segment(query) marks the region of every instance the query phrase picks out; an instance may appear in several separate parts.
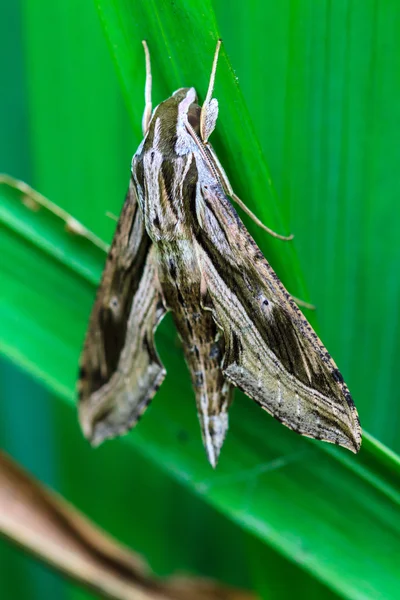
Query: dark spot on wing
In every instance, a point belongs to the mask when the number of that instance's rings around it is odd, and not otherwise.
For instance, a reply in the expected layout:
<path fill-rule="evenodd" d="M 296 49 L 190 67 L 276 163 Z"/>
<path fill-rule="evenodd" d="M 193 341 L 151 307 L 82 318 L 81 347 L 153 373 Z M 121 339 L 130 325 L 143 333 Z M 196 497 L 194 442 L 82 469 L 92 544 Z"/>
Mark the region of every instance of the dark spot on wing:
<path fill-rule="evenodd" d="M 104 355 L 107 368 L 107 374 L 106 378 L 102 383 L 108 380 L 112 373 L 117 369 L 120 353 L 124 343 L 126 334 L 126 323 L 122 314 L 120 318 L 115 318 L 115 314 L 111 308 L 102 306 L 99 310 L 98 316 L 100 329 L 102 334 L 102 342 Z M 118 312 L 124 313 L 124 310 Z M 99 388 L 93 387 L 94 390 Z M 101 382 L 99 386 L 101 388 Z"/>
<path fill-rule="evenodd" d="M 186 319 L 186 324 L 189 335 L 191 338 L 193 335 L 193 329 L 189 319 L 187 317 Z"/>
<path fill-rule="evenodd" d="M 149 355 L 151 355 L 151 349 L 147 333 L 145 333 L 142 340 L 142 346 L 144 350 L 146 350 Z"/>
<path fill-rule="evenodd" d="M 119 302 L 118 297 L 114 296 L 112 296 L 110 300 L 110 308 L 117 310 L 119 306 Z"/>
<path fill-rule="evenodd" d="M 136 160 L 134 164 L 134 169 L 137 180 L 141 188 L 144 189 L 144 165 L 142 160 Z"/>
<path fill-rule="evenodd" d="M 332 373 L 332 375 L 335 381 L 340 383 L 344 383 L 344 380 L 341 374 L 338 369 L 334 369 Z"/>
<path fill-rule="evenodd" d="M 231 348 L 230 349 L 232 357 L 234 362 L 240 363 L 241 356 L 242 352 L 242 345 L 240 340 L 236 333 L 232 330 Z"/>
<path fill-rule="evenodd" d="M 177 289 L 177 293 L 178 301 L 183 308 L 186 304 L 183 296 L 178 286 Z"/>
<path fill-rule="evenodd" d="M 195 378 L 194 380 L 194 384 L 196 387 L 200 387 L 203 386 L 204 382 L 204 376 L 202 371 L 196 371 L 194 374 Z"/>
<path fill-rule="evenodd" d="M 296 364 L 300 363 L 300 368 L 304 369 L 302 362 L 301 356 L 299 356 L 299 349 L 296 336 L 293 330 L 293 325 L 289 318 L 283 310 L 274 306 L 271 312 L 272 317 L 268 323 L 268 327 L 262 328 L 266 331 L 269 341 L 270 348 L 277 357 L 282 363 L 286 370 L 290 373 L 295 374 Z"/>
<path fill-rule="evenodd" d="M 211 347 L 209 354 L 209 358 L 214 359 L 215 359 L 219 358 L 221 353 L 220 350 L 219 344 L 215 342 L 215 343 L 212 344 Z"/>
<path fill-rule="evenodd" d="M 175 262 L 171 259 L 169 261 L 169 269 L 171 277 L 175 280 L 177 275 L 177 271 Z"/>

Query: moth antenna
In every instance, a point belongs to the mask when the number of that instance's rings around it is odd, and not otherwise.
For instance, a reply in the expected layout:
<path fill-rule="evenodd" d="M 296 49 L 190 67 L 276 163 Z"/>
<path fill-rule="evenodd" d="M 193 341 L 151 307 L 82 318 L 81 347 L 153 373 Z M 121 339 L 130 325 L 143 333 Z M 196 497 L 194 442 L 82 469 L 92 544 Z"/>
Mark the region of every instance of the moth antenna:
<path fill-rule="evenodd" d="M 231 197 L 233 201 L 237 203 L 242 209 L 256 224 L 258 226 L 273 237 L 286 241 L 289 241 L 293 239 L 294 235 L 284 236 L 275 232 L 264 224 L 256 216 L 238 196 L 234 192 L 231 184 L 226 173 L 212 147 L 208 144 L 207 148 L 208 152 L 211 157 L 226 194 Z"/>
<path fill-rule="evenodd" d="M 205 105 L 210 103 L 214 87 L 215 79 L 216 72 L 219 54 L 220 49 L 222 41 L 220 38 L 217 42 L 217 44 L 214 56 L 211 73 L 210 78 L 209 85 L 206 97 L 204 103 Z"/>
<path fill-rule="evenodd" d="M 152 111 L 152 101 L 151 97 L 152 91 L 152 83 L 151 66 L 150 55 L 146 40 L 142 40 L 145 56 L 146 75 L 145 88 L 145 105 L 142 122 L 142 126 L 143 136 L 147 133 L 151 117 Z"/>
<path fill-rule="evenodd" d="M 265 231 L 271 236 L 281 240 L 287 241 L 291 241 L 295 236 L 291 233 L 288 237 L 277 233 L 268 227 L 263 223 L 258 218 L 236 194 L 232 190 L 232 193 L 229 193 L 230 196 L 253 221 L 255 224 Z"/>
<path fill-rule="evenodd" d="M 218 101 L 212 98 L 219 53 L 222 41 L 219 39 L 216 46 L 207 93 L 202 108 L 200 116 L 200 132 L 203 143 L 207 142 L 208 138 L 214 129 L 218 113 Z"/>

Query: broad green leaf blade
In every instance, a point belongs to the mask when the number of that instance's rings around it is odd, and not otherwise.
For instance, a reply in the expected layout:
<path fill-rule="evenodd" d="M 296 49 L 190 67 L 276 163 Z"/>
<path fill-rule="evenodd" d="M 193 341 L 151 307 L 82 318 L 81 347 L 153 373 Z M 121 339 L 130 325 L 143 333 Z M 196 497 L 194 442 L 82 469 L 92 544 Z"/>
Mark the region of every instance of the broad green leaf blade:
<path fill-rule="evenodd" d="M 5 448 L 20 460 L 28 462 L 45 481 L 54 483 L 56 477 L 55 458 L 53 450 L 52 422 L 55 404 L 42 409 L 50 397 L 47 391 L 28 376 L 21 377 L 21 372 L 0 356 L 0 447 Z M 1 3 L 0 8 L 0 69 L 4 83 L 0 100 L 0 170 L 27 179 L 31 176 L 29 125 L 29 112 L 27 102 L 27 83 L 25 77 L 25 61 L 22 29 L 20 25 L 21 3 L 17 0 L 11 3 Z M 51 572 L 40 565 L 33 565 L 30 559 L 4 541 L 0 539 L 0 561 L 1 565 L 0 590 L 0 597 L 9 598 L 16 600 L 28 598 L 43 598 L 45 591 L 56 599 L 61 597 L 65 584 Z M 35 434 L 42 442 L 38 445 L 28 434 L 33 423 L 35 423 Z M 29 405 L 24 401 L 29 397 Z"/>
<path fill-rule="evenodd" d="M 46 8 L 33 2 L 27 2 L 27 63 L 29 67 L 30 79 L 28 88 L 31 101 L 31 110 L 34 126 L 32 141 L 35 157 L 35 175 L 36 187 L 72 212 L 98 233 L 109 239 L 113 226 L 104 216 L 106 209 L 118 213 L 123 198 L 127 180 L 126 173 L 129 169 L 129 159 L 140 139 L 140 121 L 142 112 L 144 67 L 142 63 L 140 41 L 145 36 L 151 43 L 158 44 L 161 52 L 152 52 L 154 77 L 156 85 L 155 94 L 157 102 L 181 85 L 194 84 L 199 92 L 200 98 L 204 97 L 216 32 L 210 6 L 191 2 L 167 3 L 157 7 L 154 3 L 100 3 L 111 46 L 126 48 L 132 43 L 138 48 L 132 56 L 126 51 L 127 60 L 126 67 L 131 70 L 133 60 L 136 66 L 125 79 L 132 87 L 137 81 L 137 96 L 126 94 L 135 132 L 134 142 L 129 141 L 129 130 L 119 98 L 116 93 L 110 67 L 97 30 L 87 19 L 88 11 L 84 5 L 74 6 L 46 2 Z M 359 23 L 375 22 L 379 35 L 376 47 L 380 49 L 379 60 L 371 63 L 371 75 L 385 84 L 377 88 L 380 106 L 384 107 L 385 122 L 374 121 L 374 132 L 386 131 L 384 138 L 390 140 L 389 132 L 395 139 L 396 131 L 393 121 L 385 119 L 392 106 L 396 105 L 396 87 L 389 88 L 388 81 L 397 82 L 396 73 L 400 73 L 395 64 L 391 67 L 384 59 L 385 47 L 390 55 L 399 57 L 397 52 L 390 52 L 397 21 L 396 15 L 390 12 L 396 4 L 393 0 L 383 5 L 377 13 L 371 14 L 371 2 L 364 3 L 369 12 L 351 11 L 351 4 L 346 2 L 316 4 L 311 5 L 306 1 L 279 4 L 270 3 L 252 7 L 251 12 L 243 2 L 240 14 L 235 12 L 233 8 L 239 4 L 233 1 L 228 12 L 225 4 L 220 20 L 220 25 L 226 48 L 240 77 L 240 83 L 245 85 L 246 73 L 251 82 L 251 100 L 265 106 L 254 120 L 264 146 L 267 142 L 267 157 L 282 200 L 278 208 L 288 214 L 291 205 L 296 218 L 296 227 L 291 228 L 296 234 L 296 247 L 301 248 L 304 272 L 313 287 L 312 300 L 318 304 L 324 328 L 320 330 L 338 362 L 342 366 L 340 355 L 343 343 L 340 338 L 341 322 L 337 316 L 345 303 L 351 299 L 351 290 L 343 296 L 339 287 L 342 266 L 346 256 L 341 255 L 341 263 L 337 262 L 337 245 L 332 244 L 331 217 L 335 215 L 335 204 L 326 205 L 327 194 L 336 176 L 337 154 L 330 163 L 326 158 L 331 155 L 331 139 L 326 136 L 326 115 L 341 109 L 336 90 L 347 62 L 337 59 L 344 46 L 338 43 L 344 30 L 356 32 L 347 42 L 350 48 L 368 56 L 358 41 L 357 33 L 366 30 Z M 358 377 L 364 386 L 357 396 L 357 404 L 364 402 L 364 392 L 370 394 L 377 407 L 370 420 L 371 424 L 379 423 L 380 431 L 386 431 L 386 422 L 396 432 L 395 402 L 397 395 L 395 385 L 395 369 L 391 369 L 391 361 L 397 354 L 395 340 L 400 338 L 396 333 L 398 294 L 398 278 L 391 276 L 390 292 L 385 299 L 387 287 L 385 283 L 387 278 L 380 266 L 392 267 L 392 274 L 396 274 L 396 249 L 391 242 L 392 234 L 395 230 L 396 219 L 390 219 L 390 237 L 376 236 L 375 219 L 371 214 L 368 227 L 360 244 L 361 260 L 363 254 L 374 258 L 372 272 L 381 274 L 383 293 L 369 296 L 366 292 L 369 288 L 361 287 L 361 296 L 353 306 L 358 306 L 361 300 L 363 309 L 358 316 L 362 334 L 360 343 L 352 334 L 352 321 L 348 318 L 345 334 L 354 340 L 354 357 L 361 356 L 363 371 Z M 364 535 L 358 535 L 358 516 L 354 508 L 352 479 L 346 492 L 349 497 L 350 507 L 344 506 L 342 495 L 337 509 L 329 510 L 323 520 L 325 533 L 325 520 L 332 529 L 332 536 L 326 540 L 320 540 L 320 545 L 328 543 L 339 553 L 340 547 L 334 534 L 335 527 L 341 540 L 345 534 L 350 538 L 355 527 L 355 537 L 349 540 L 352 558 L 359 551 L 359 565 L 353 560 L 346 566 L 347 546 L 339 559 L 334 554 L 328 564 L 328 574 L 322 578 L 336 589 L 340 588 L 344 596 L 361 597 L 377 597 L 382 578 L 382 593 L 392 598 L 396 588 L 388 586 L 389 572 L 382 540 L 372 528 L 370 542 L 377 541 L 372 555 L 365 554 Z M 223 129 L 227 124 L 225 110 L 234 113 L 237 100 L 235 95 L 225 98 L 222 105 L 223 94 L 220 87 L 221 67 L 217 76 L 217 93 L 221 107 L 221 115 L 216 136 L 212 140 L 217 146 L 224 164 L 238 192 L 247 203 L 268 224 L 280 230 L 279 214 L 263 215 L 265 181 L 260 182 L 261 191 L 254 196 L 241 187 L 240 173 L 231 169 L 232 160 L 250 159 L 250 165 L 259 152 L 253 152 L 252 138 L 232 138 L 242 126 L 240 122 L 230 129 Z M 354 460 L 343 453 L 335 455 L 360 474 L 376 490 L 382 489 L 386 496 L 397 502 L 398 473 L 391 456 L 382 453 L 375 444 L 373 452 L 370 446 L 365 444 L 361 455 Z M 25 337 L 34 336 L 30 345 L 24 337 L 23 323 L 27 323 L 26 316 L 28 304 L 17 302 L 16 313 L 21 309 L 21 335 L 13 340 L 12 331 L 8 332 L 9 350 L 23 362 L 29 357 L 31 367 L 42 373 L 52 384 L 59 385 L 58 376 L 51 375 L 52 368 L 46 367 L 46 359 L 51 366 L 52 357 L 43 343 L 41 329 L 27 327 Z M 181 418 L 186 419 L 184 408 L 191 411 L 193 441 L 189 446 L 189 452 L 198 452 L 199 465 L 204 466 L 200 440 L 195 417 L 192 391 L 186 384 L 183 408 L 179 380 L 175 386 L 163 390 L 140 424 L 143 429 L 161 402 L 165 403 L 168 418 L 165 424 L 161 418 L 159 430 L 154 432 L 156 441 L 163 428 L 168 426 L 175 404 L 182 412 Z M 309 557 L 307 543 L 308 535 L 299 534 L 298 523 L 291 532 L 287 526 L 282 525 L 278 532 L 271 527 L 269 533 L 275 532 L 279 548 L 296 560 L 300 555 L 299 565 L 308 560 L 309 572 L 318 571 L 318 565 L 325 564 L 325 550 L 314 547 Z M 268 416 L 256 411 L 250 413 L 247 432 L 242 432 L 243 425 L 237 416 L 232 419 L 230 437 L 239 426 L 241 440 L 237 455 L 234 451 L 232 458 L 239 458 L 234 472 L 240 467 L 242 452 L 247 457 L 247 449 L 258 445 L 257 436 L 270 437 Z M 382 176 L 373 179 L 374 185 L 370 192 L 369 207 L 374 197 L 378 182 L 382 184 L 379 197 L 388 199 L 395 190 L 395 177 L 389 178 L 385 172 L 385 164 L 395 173 L 388 158 L 396 164 L 395 146 L 385 145 L 382 138 L 377 136 L 376 155 L 381 155 L 382 166 L 378 169 Z M 284 268 L 287 260 L 285 253 L 293 251 L 279 244 L 272 243 L 264 247 L 273 266 L 286 276 L 285 283 L 295 294 L 305 297 L 300 288 L 295 287 L 302 276 L 295 261 Z M 335 472 L 331 484 L 327 489 L 330 493 L 330 499 L 314 487 L 315 497 L 307 498 L 307 510 L 312 513 L 315 505 L 317 518 L 321 498 L 329 507 L 335 494 Z M 309 110 L 309 124 L 302 111 L 311 101 L 304 95 L 305 85 L 310 85 L 314 98 L 324 98 L 330 110 L 313 103 Z M 301 490 L 312 483 L 307 477 L 299 484 L 304 471 L 300 471 L 298 483 L 300 491 L 292 500 L 287 513 L 291 516 L 292 504 L 306 504 Z M 76 339 L 83 336 L 85 318 L 78 318 L 67 309 L 61 316 L 65 316 L 71 328 L 83 328 Z M 372 507 L 379 504 L 377 523 L 384 531 L 391 512 L 371 498 Z M 173 457 L 169 459 L 173 472 L 180 473 L 184 481 L 190 485 L 192 475 Z M 382 339 L 382 345 L 373 352 L 369 349 L 381 327 L 382 318 L 387 336 Z M 319 68 L 306 74 L 307 83 L 302 79 L 301 68 L 307 62 L 309 55 Z M 376 212 L 380 225 L 379 230 L 387 230 L 387 205 L 382 205 L 382 209 Z M 268 491 L 264 485 L 261 491 L 262 498 L 266 498 L 262 522 L 269 523 Z M 313 211 L 310 218 L 308 209 L 310 199 L 308 186 L 315 181 L 314 165 L 319 178 L 313 185 Z M 355 163 L 348 164 L 349 153 L 341 155 L 341 163 L 346 173 L 351 173 Z M 70 372 L 67 388 L 72 390 L 75 369 L 75 365 L 65 363 L 66 370 Z M 365 208 L 361 203 L 364 197 L 360 194 L 360 206 L 354 205 L 354 211 L 343 211 L 345 220 L 351 214 L 356 215 Z M 326 277 L 326 265 L 336 265 L 337 274 L 333 282 Z M 271 457 L 263 446 L 255 465 L 269 461 Z M 178 428 L 182 445 L 181 452 L 186 452 L 184 439 L 188 445 L 187 429 Z M 340 119 L 329 124 L 329 133 L 341 134 Z M 180 51 L 174 55 L 174 61 L 169 61 L 167 49 L 175 49 L 175 43 L 180 45 Z M 43 308 L 51 312 L 53 303 L 59 301 L 59 296 L 55 294 Z M 160 452 L 151 453 L 163 467 L 164 445 Z M 390 527 L 393 532 L 398 529 L 398 515 L 395 511 Z M 45 315 L 36 315 L 34 311 L 31 316 L 33 323 L 46 321 Z M 265 587 L 269 582 L 268 572 L 271 566 L 267 558 L 265 565 Z M 366 494 L 362 501 L 364 515 L 370 498 L 366 487 Z M 174 447 L 176 439 L 167 436 L 165 448 Z M 191 62 L 198 52 L 201 59 L 196 64 L 196 70 L 192 70 Z M 130 453 L 126 464 L 132 463 L 132 470 L 137 468 L 136 453 L 130 462 Z M 43 281 L 46 285 L 54 280 L 50 269 Z M 81 302 L 81 310 L 88 314 L 90 301 Z M 304 38 L 303 28 L 306 24 L 311 32 L 312 38 Z M 371 566 L 370 573 L 365 565 L 377 555 L 379 560 Z M 354 219 L 346 224 L 347 232 L 354 232 Z M 353 252 L 358 242 L 355 236 L 353 245 L 348 246 L 346 252 Z M 20 288 L 26 293 L 26 302 L 32 300 L 26 285 Z M 255 185 L 251 168 L 247 162 L 246 167 L 250 172 L 250 185 Z M 279 438 L 288 434 L 279 426 L 276 431 Z M 264 234 L 253 230 L 259 242 L 264 240 Z M 229 24 L 233 29 L 234 35 L 231 43 L 228 36 Z M 244 85 L 244 89 L 252 114 L 254 109 Z M 371 269 L 365 266 L 364 281 L 366 276 L 370 277 Z M 129 438 L 133 441 L 140 432 L 138 428 Z M 230 508 L 228 503 L 220 509 L 229 514 Z M 100 262 L 93 272 L 94 279 L 101 267 Z M 341 228 L 334 237 L 341 243 Z M 154 62 L 158 60 L 164 61 L 160 70 Z M 21 343 L 27 353 L 18 351 L 17 346 Z M 352 115 L 348 112 L 347 123 L 353 123 Z M 183 372 L 181 361 L 175 375 Z M 276 505 L 277 501 L 272 489 L 272 504 Z M 311 156 L 308 152 L 310 145 L 316 153 Z M 370 166 L 375 164 L 373 156 L 369 155 Z M 224 448 L 224 453 L 231 452 L 231 445 Z M 262 539 L 270 539 L 269 535 L 263 531 Z M 248 400 L 239 398 L 239 407 Z M 28 253 L 33 249 L 23 242 Z M 33 271 L 38 277 L 42 277 L 40 270 Z M 292 542 L 284 547 L 282 539 Z M 281 173 L 285 174 L 285 181 L 281 183 Z M 145 430 L 143 444 L 148 443 Z M 364 579 L 358 593 L 357 584 Z M 321 228 L 320 238 L 314 234 Z M 324 165 L 320 165 L 319 158 L 324 158 Z M 50 261 L 57 270 L 57 261 Z M 348 520 L 343 523 L 341 512 Z M 16 317 L 16 332 L 20 331 Z M 331 303 L 328 311 L 325 300 Z M 349 97 L 344 96 L 343 102 L 348 102 Z M 359 147 L 366 147 L 362 139 Z M 270 208 L 273 212 L 276 204 L 271 204 Z M 291 71 L 286 70 L 286 65 L 291 65 Z M 358 83 L 354 80 L 353 93 Z M 174 375 L 169 368 L 169 379 Z M 374 392 L 370 381 L 379 392 Z M 392 348 L 388 361 L 388 348 Z M 36 369 L 36 361 L 42 366 Z M 73 350 L 77 357 L 79 349 Z M 63 150 L 60 160 L 60 145 Z M 5 313 L 10 314 L 10 305 Z M 372 587 L 367 584 L 372 578 Z M 189 14 L 185 21 L 185 10 Z M 274 516 L 273 525 L 278 524 Z M 111 447 L 119 446 L 117 441 Z M 360 95 L 364 91 L 360 85 Z M 172 22 L 175 17 L 176 28 Z M 203 47 L 207 43 L 206 53 Z M 243 61 L 241 68 L 239 58 Z M 116 170 L 120 176 L 115 177 Z M 35 280 L 33 288 L 38 285 Z M 295 473 L 290 477 L 296 479 Z M 45 322 L 44 329 L 49 325 Z"/>
<path fill-rule="evenodd" d="M 233 0 L 226 11 L 226 2 L 215 0 L 215 5 L 221 32 L 232 61 L 283 207 L 289 217 L 311 301 L 317 306 L 318 330 L 344 375 L 356 402 L 363 427 L 396 451 L 400 451 L 400 409 L 397 370 L 400 342 L 399 304 L 400 300 L 400 213 L 399 209 L 400 179 L 398 167 L 400 160 L 400 55 L 398 51 L 400 4 L 396 0 L 352 2 L 347 0 L 332 2 L 310 2 L 306 0 L 256 3 L 250 12 L 246 3 Z"/>
<path fill-rule="evenodd" d="M 177 479 L 215 506 L 239 525 L 276 549 L 347 598 L 372 598 L 379 593 L 391 598 L 397 588 L 397 551 L 400 539 L 399 480 L 399 459 L 366 437 L 362 451 L 357 457 L 338 449 L 297 436 L 263 413 L 246 398 L 238 394 L 232 410 L 230 431 L 216 472 L 210 470 L 204 455 L 188 376 L 182 377 L 183 362 L 179 346 L 171 353 L 170 329 L 166 323 L 158 337 L 158 345 L 169 374 L 153 404 L 134 432 L 125 439 Z M 8 215 L 3 218 L 2 253 L 14 269 L 4 269 L 2 275 L 7 293 L 2 306 L 8 313 L 0 342 L 2 350 L 36 374 L 40 374 L 46 384 L 70 401 L 74 400 L 74 378 L 86 317 L 96 288 L 72 266 L 64 267 L 49 248 L 26 239 L 25 230 L 12 224 L 14 231 L 10 231 Z M 62 248 L 65 243 L 63 229 L 53 228 L 44 234 Z M 29 316 L 14 299 L 26 294 L 30 307 Z M 2 204 L 7 203 L 11 214 L 15 201 L 2 187 Z M 51 354 L 35 352 L 44 339 L 52 348 Z M 26 209 L 25 223 L 42 217 Z M 23 337 L 15 327 L 19 322 L 29 334 Z M 41 273 L 40 285 L 35 285 L 39 268 Z"/>
<path fill-rule="evenodd" d="M 6 440 L 30 462 L 35 453 L 41 472 L 47 473 L 45 462 L 52 462 L 56 479 L 54 484 L 71 499 L 75 499 L 98 522 L 144 554 L 157 573 L 167 575 L 177 571 L 202 574 L 235 585 L 250 587 L 246 555 L 242 550 L 247 536 L 201 500 L 197 499 L 137 452 L 130 453 L 129 460 L 135 467 L 133 471 L 126 468 L 126 455 L 117 455 L 118 442 L 93 454 L 79 431 L 75 410 L 69 411 L 58 401 L 36 385 L 32 394 L 29 378 L 6 363 L 0 375 L 2 382 L 3 428 Z M 28 73 L 27 94 L 18 95 L 30 117 L 31 135 L 18 133 L 12 140 L 20 149 L 22 143 L 29 144 L 34 158 L 33 179 L 28 179 L 109 241 L 116 223 L 105 216 L 106 210 L 118 215 L 126 190 L 131 156 L 138 141 L 132 142 L 132 134 L 115 73 L 94 4 L 75 2 L 60 5 L 47 0 L 39 3 L 25 1 L 24 43 L 25 59 Z M 9 584 L 8 596 L 15 597 L 15 580 L 26 579 L 32 570 L 26 560 L 26 569 L 20 569 L 14 578 L 10 573 L 1 590 Z M 44 343 L 31 351 L 34 361 L 43 353 L 51 358 L 51 344 Z M 17 302 L 28 314 L 31 297 L 27 294 Z M 203 531 L 214 531 L 217 541 L 203 537 Z M 25 173 L 17 167 L 4 169 L 18 175 Z M 76 598 L 70 587 L 64 586 L 64 594 Z M 51 307 L 43 303 L 43 309 L 51 315 Z M 170 530 L 180 534 L 171 540 Z M 63 253 L 67 262 L 74 254 Z M 36 272 L 38 282 L 42 274 L 39 268 Z M 20 104 L 13 101 L 12 106 L 18 110 Z M 231 569 L 232 564 L 240 565 L 239 569 Z M 55 450 L 49 439 L 58 444 Z M 57 368 L 62 371 L 61 358 Z M 21 422 L 21 413 L 27 419 Z M 163 497 L 162 508 L 158 499 Z"/>
<path fill-rule="evenodd" d="M 94 5 L 90 2 L 56 3 L 46 0 L 39 5 L 33 0 L 24 0 L 23 24 L 32 156 L 32 179 L 28 182 L 50 199 L 67 210 L 99 236 L 109 240 L 116 224 L 105 215 L 108 210 L 118 215 L 127 188 L 132 150 L 139 143 L 133 136 L 113 65 L 107 49 Z"/>

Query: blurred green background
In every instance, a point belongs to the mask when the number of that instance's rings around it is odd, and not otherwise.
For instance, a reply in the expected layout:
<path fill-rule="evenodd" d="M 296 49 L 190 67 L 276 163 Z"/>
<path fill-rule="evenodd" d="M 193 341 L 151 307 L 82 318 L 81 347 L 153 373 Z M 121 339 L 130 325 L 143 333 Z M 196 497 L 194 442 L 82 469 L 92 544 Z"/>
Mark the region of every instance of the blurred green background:
<path fill-rule="evenodd" d="M 152 54 L 155 104 L 182 85 L 195 85 L 204 99 L 215 42 L 221 34 L 225 52 L 217 75 L 216 94 L 220 102 L 220 117 L 213 140 L 238 195 L 270 226 L 297 236 L 291 248 L 248 226 L 291 292 L 317 305 L 316 314 L 309 316 L 348 382 L 358 408 L 363 428 L 380 442 L 367 439 L 359 457 L 294 436 L 239 394 L 232 409 L 231 427 L 217 472 L 211 472 L 202 449 L 193 396 L 180 354 L 171 324 L 168 319 L 157 338 L 169 376 L 137 429 L 125 439 L 109 443 L 94 452 L 81 437 L 72 400 L 77 361 L 103 258 L 96 250 L 84 255 L 77 244 L 17 206 L 14 198 L 2 191 L 1 234 L 1 295 L 0 445 L 45 483 L 58 490 L 111 533 L 144 555 L 156 573 L 190 572 L 205 575 L 254 590 L 263 598 L 400 598 L 398 571 L 400 552 L 398 432 L 400 412 L 396 362 L 400 353 L 400 170 L 400 4 L 395 0 L 336 1 L 286 0 L 282 2 L 196 1 L 136 2 L 130 0 L 54 3 L 49 0 L 0 2 L 0 23 L 2 90 L 0 97 L 0 170 L 25 180 L 109 242 L 115 225 L 105 215 L 107 210 L 118 214 L 128 185 L 130 160 L 140 140 L 144 74 L 141 38 L 147 38 Z M 1 541 L 0 546 L 0 598 L 82 598 L 90 596 Z"/>

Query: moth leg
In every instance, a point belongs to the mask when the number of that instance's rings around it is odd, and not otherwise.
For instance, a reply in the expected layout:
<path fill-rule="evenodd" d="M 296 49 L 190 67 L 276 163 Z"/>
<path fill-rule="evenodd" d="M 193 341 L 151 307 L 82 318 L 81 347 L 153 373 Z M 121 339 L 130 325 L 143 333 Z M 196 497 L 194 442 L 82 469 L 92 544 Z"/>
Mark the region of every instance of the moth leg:
<path fill-rule="evenodd" d="M 48 199 L 23 181 L 17 179 L 5 174 L 0 174 L 0 186 L 4 185 L 21 193 L 21 202 L 29 210 L 36 212 L 43 209 L 60 219 L 64 222 L 65 230 L 69 233 L 85 238 L 104 251 L 108 253 L 109 246 L 93 233 L 74 217 Z"/>
<path fill-rule="evenodd" d="M 152 81 L 151 69 L 150 54 L 148 48 L 147 43 L 144 39 L 142 42 L 144 48 L 145 56 L 146 73 L 145 90 L 145 106 L 142 121 L 142 125 L 143 137 L 147 133 L 151 118 L 152 110 L 152 101 L 151 97 Z"/>
<path fill-rule="evenodd" d="M 290 295 L 292 299 L 298 306 L 309 309 L 310 310 L 315 310 L 316 308 L 316 306 L 312 304 L 300 299 L 296 297 L 291 294 L 292 295 Z"/>
<path fill-rule="evenodd" d="M 212 97 L 213 89 L 214 87 L 216 70 L 218 61 L 219 52 L 221 44 L 221 40 L 218 40 L 214 56 L 213 62 L 207 94 L 201 110 L 200 119 L 200 136 L 203 143 L 206 144 L 209 137 L 215 128 L 218 115 L 218 100 Z"/>
<path fill-rule="evenodd" d="M 262 223 L 238 196 L 234 192 L 226 173 L 223 168 L 218 158 L 211 145 L 207 143 L 207 150 L 211 156 L 215 166 L 216 167 L 223 187 L 226 194 L 241 207 L 244 212 L 261 228 L 273 237 L 286 241 L 289 241 L 293 239 L 294 235 L 284 236 L 275 232 Z"/>
<path fill-rule="evenodd" d="M 118 217 L 113 213 L 109 211 L 106 211 L 105 215 L 110 219 L 116 222 L 118 222 Z"/>

